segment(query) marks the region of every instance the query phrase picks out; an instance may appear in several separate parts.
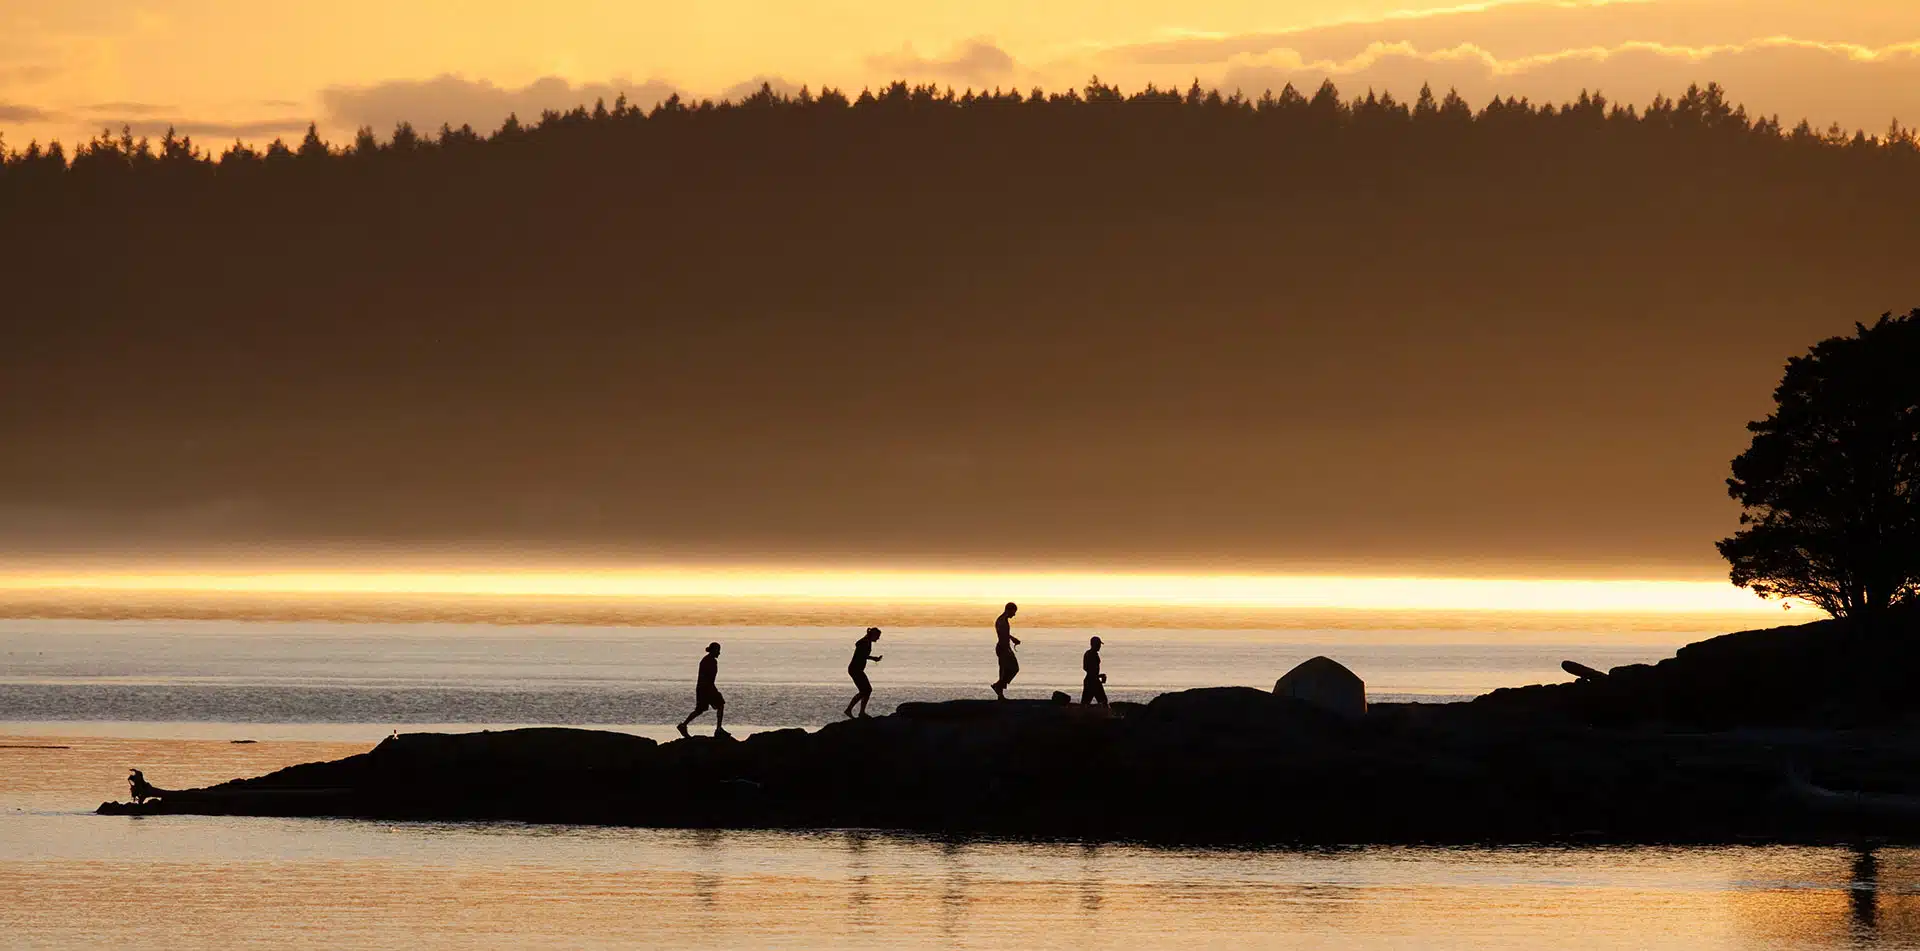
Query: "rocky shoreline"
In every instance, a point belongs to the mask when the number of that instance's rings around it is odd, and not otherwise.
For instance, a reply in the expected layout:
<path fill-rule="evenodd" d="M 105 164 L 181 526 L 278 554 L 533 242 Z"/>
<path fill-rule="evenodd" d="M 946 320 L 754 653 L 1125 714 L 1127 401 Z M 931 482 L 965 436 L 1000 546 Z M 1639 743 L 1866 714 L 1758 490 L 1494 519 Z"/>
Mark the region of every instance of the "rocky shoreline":
<path fill-rule="evenodd" d="M 1190 690 L 1108 709 L 1043 701 L 966 701 L 903 705 L 891 716 L 758 734 L 739 741 L 701 737 L 663 744 L 623 733 L 556 728 L 396 736 L 364 754 L 130 804 L 102 803 L 100 813 L 340 817 L 743 828 L 876 828 L 939 834 L 1243 844 L 1532 843 L 1920 842 L 1920 699 L 1907 689 L 1905 637 L 1858 638 L 1831 622 L 1717 637 L 1660 664 L 1622 668 L 1576 683 L 1506 690 L 1461 704 L 1375 704 L 1359 715 L 1244 686 Z"/>

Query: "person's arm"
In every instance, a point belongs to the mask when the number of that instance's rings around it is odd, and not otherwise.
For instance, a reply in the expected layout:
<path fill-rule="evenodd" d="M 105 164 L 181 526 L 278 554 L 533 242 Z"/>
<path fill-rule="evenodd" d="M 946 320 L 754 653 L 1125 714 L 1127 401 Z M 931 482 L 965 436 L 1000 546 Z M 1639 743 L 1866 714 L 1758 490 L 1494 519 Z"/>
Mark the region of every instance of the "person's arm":
<path fill-rule="evenodd" d="M 883 656 L 879 655 L 874 655 L 870 657 L 870 660 L 877 663 L 883 660 Z"/>

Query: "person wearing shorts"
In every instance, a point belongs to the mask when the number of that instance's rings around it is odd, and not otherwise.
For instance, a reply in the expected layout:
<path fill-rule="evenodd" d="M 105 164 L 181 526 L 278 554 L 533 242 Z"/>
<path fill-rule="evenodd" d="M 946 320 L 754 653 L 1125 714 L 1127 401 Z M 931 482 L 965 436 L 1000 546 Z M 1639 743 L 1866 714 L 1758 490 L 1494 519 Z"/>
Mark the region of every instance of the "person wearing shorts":
<path fill-rule="evenodd" d="M 854 708 L 857 703 L 859 710 L 858 716 L 864 718 L 868 716 L 866 709 L 872 693 L 872 685 L 865 672 L 867 661 L 880 662 L 883 658 L 872 653 L 873 646 L 883 634 L 878 627 L 869 627 L 862 638 L 856 642 L 853 655 L 847 670 L 858 691 L 847 706 L 845 714 L 849 719 L 855 716 Z"/>
<path fill-rule="evenodd" d="M 1010 621 L 1017 613 L 1017 604 L 1009 602 L 995 622 L 997 655 L 999 679 L 990 686 L 998 699 L 1006 700 L 1005 689 L 1019 673 L 1019 663 L 1013 648 L 1022 642 L 1011 634 Z"/>
<path fill-rule="evenodd" d="M 715 737 L 730 736 L 723 727 L 725 699 L 717 687 L 717 669 L 721 646 L 717 641 L 708 645 L 705 657 L 699 662 L 696 692 L 696 706 L 692 713 L 678 725 L 678 732 L 684 737 L 690 736 L 688 729 L 690 723 L 709 709 L 715 710 L 716 718 Z"/>
<path fill-rule="evenodd" d="M 1106 676 L 1101 670 L 1101 653 L 1102 639 L 1094 635 L 1090 640 L 1090 648 L 1083 654 L 1083 670 L 1085 674 L 1081 704 L 1106 706 L 1108 702 L 1104 688 Z"/>

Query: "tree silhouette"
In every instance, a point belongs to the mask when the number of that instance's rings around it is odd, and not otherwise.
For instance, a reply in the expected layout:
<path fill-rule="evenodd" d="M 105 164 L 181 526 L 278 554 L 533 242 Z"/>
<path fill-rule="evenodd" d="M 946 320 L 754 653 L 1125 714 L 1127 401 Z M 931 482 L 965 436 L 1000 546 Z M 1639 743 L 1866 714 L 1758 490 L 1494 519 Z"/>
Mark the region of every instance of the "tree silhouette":
<path fill-rule="evenodd" d="M 1884 315 L 1872 327 L 1857 324 L 1854 336 L 1829 338 L 1790 362 L 1775 396 L 1778 407 L 1767 419 L 1749 424 L 1754 437 L 1750 448 L 1733 461 L 1728 492 L 1744 506 L 1741 531 L 1717 544 L 1732 565 L 1731 580 L 1766 597 L 1801 597 L 1837 616 L 1870 618 L 1920 596 L 1920 411 L 1920 311 L 1897 317 Z"/>
<path fill-rule="evenodd" d="M 1118 88 L 1105 76 L 1076 90 L 818 87 L 741 103 L 682 98 L 529 112 L 471 132 L 425 115 L 309 143 L 304 121 L 282 141 L 204 142 L 137 127 L 61 144 L 9 135 L 0 173 L 0 264 L 8 316 L 0 357 L 0 536 L 39 535 L 43 517 L 127 527 L 148 511 L 211 536 L 449 541 L 488 537 L 602 545 L 815 545 L 820 526 L 857 551 L 994 550 L 1010 536 L 1041 538 L 1062 558 L 1126 549 L 1218 558 L 1425 558 L 1447 539 L 1500 548 L 1526 567 L 1691 558 L 1725 529 L 1685 491 L 1723 478 L 1729 453 L 1698 436 L 1755 416 L 1752 368 L 1836 332 L 1804 299 L 1867 315 L 1904 293 L 1920 248 L 1920 149 L 1907 134 L 1868 138 L 1756 115 L 1711 86 L 1633 105 L 1589 92 L 1567 103 L 1469 100 L 1440 83 L 1387 90 Z M 65 527 L 51 527 L 45 545 L 81 544 Z"/>

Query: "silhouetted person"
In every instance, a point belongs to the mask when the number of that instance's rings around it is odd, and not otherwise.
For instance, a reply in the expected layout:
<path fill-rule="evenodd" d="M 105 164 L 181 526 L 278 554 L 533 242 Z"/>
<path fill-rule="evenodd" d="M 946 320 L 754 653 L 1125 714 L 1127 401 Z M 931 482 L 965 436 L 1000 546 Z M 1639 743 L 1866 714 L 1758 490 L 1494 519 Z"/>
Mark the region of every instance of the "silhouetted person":
<path fill-rule="evenodd" d="M 130 791 L 130 796 L 135 804 L 141 804 L 147 800 L 159 798 L 159 790 L 146 780 L 141 770 L 132 768 L 128 780 Z"/>
<path fill-rule="evenodd" d="M 1101 658 L 1100 653 L 1102 642 L 1101 637 L 1093 636 L 1090 640 L 1090 646 L 1083 656 L 1083 669 L 1086 675 L 1083 684 L 1082 704 L 1090 704 L 1107 705 L 1108 701 L 1104 689 L 1106 675 L 1101 672 Z"/>
<path fill-rule="evenodd" d="M 854 707 L 858 704 L 860 717 L 867 717 L 866 707 L 872 692 L 872 686 L 865 672 L 865 665 L 870 660 L 877 663 L 884 659 L 872 653 L 873 647 L 881 637 L 883 631 L 876 627 L 869 627 L 862 638 L 856 642 L 853 655 L 848 667 L 848 673 L 857 688 L 857 693 L 849 702 L 845 715 L 850 718 L 855 716 Z"/>
<path fill-rule="evenodd" d="M 690 736 L 688 726 L 692 721 L 710 708 L 714 710 L 716 715 L 715 736 L 729 736 L 724 729 L 724 711 L 725 701 L 716 684 L 718 659 L 722 647 L 717 641 L 708 645 L 705 656 L 699 663 L 696 693 L 696 706 L 692 713 L 678 725 L 678 731 L 684 737 Z"/>
<path fill-rule="evenodd" d="M 1010 619 L 1017 614 L 1017 604 L 1008 602 L 995 623 L 996 636 L 996 653 L 998 661 L 999 679 L 990 685 L 998 699 L 1004 700 L 1006 688 L 1018 674 L 1019 666 L 1014 647 L 1020 644 L 1020 640 L 1011 634 Z"/>

